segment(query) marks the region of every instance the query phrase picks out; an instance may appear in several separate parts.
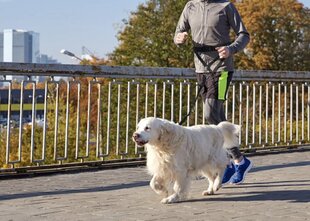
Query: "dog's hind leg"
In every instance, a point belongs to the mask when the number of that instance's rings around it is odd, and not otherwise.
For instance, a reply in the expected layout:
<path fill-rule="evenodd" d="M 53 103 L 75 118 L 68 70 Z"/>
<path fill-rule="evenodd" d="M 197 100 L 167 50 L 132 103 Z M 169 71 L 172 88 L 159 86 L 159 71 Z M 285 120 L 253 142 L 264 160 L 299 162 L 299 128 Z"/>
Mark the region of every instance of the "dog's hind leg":
<path fill-rule="evenodd" d="M 187 194 L 190 183 L 190 178 L 188 175 L 184 175 L 180 173 L 179 172 L 176 176 L 176 178 L 173 189 L 174 191 L 175 192 L 171 195 L 163 199 L 162 199 L 161 203 L 167 204 L 172 203 L 174 203 L 183 200 L 187 197 Z"/>

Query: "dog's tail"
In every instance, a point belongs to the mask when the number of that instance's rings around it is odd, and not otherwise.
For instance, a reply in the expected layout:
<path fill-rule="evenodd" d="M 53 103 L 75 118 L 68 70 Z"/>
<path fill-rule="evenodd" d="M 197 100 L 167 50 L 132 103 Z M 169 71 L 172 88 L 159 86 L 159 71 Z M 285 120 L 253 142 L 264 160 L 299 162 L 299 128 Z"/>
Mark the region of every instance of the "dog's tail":
<path fill-rule="evenodd" d="M 233 124 L 227 121 L 225 121 L 218 124 L 218 125 L 224 137 L 224 143 L 223 147 L 226 149 L 229 148 L 238 147 L 239 145 L 239 140 L 240 128 L 241 128 L 239 125 Z"/>

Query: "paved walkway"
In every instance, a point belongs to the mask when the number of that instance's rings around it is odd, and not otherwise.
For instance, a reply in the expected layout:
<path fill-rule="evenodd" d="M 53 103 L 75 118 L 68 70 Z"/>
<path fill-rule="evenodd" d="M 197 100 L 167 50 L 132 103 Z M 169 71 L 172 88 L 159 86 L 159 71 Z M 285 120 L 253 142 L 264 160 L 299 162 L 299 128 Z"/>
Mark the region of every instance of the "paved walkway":
<path fill-rule="evenodd" d="M 283 154 L 251 157 L 255 166 L 248 175 L 245 184 L 237 186 L 229 185 L 213 196 L 204 197 L 200 194 L 206 187 L 206 180 L 194 180 L 192 184 L 190 199 L 186 202 L 170 205 L 160 205 L 160 197 L 154 194 L 148 185 L 150 178 L 144 168 L 131 168 L 50 176 L 25 179 L 5 180 L 0 181 L 0 221 L 42 221 L 47 220 L 52 221 L 107 220 L 179 220 L 206 220 L 219 221 L 236 220 L 240 221 L 247 220 L 289 221 L 310 220 L 310 151 Z"/>

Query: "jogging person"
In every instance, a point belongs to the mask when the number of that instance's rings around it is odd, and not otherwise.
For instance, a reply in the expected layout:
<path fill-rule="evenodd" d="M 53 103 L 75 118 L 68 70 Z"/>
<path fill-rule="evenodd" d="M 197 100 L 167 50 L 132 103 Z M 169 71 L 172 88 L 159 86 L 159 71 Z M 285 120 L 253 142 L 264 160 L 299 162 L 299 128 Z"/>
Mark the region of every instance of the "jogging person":
<path fill-rule="evenodd" d="M 235 6 L 227 0 L 191 0 L 186 4 L 178 22 L 174 38 L 175 44 L 180 45 L 184 43 L 187 39 L 189 30 L 191 33 L 193 44 L 195 69 L 197 74 L 197 78 L 199 85 L 203 85 L 201 93 L 204 102 L 205 114 L 205 118 L 209 124 L 217 124 L 222 121 L 226 121 L 223 104 L 226 99 L 227 90 L 232 79 L 234 69 L 233 60 L 233 55 L 246 47 L 250 39 L 249 35 Z M 231 183 L 236 184 L 240 184 L 244 181 L 246 173 L 251 169 L 252 165 L 251 161 L 241 154 L 239 147 L 234 147 L 228 150 L 233 160 L 231 164 L 227 166 L 223 177 L 222 184 Z M 231 43 L 230 34 L 231 29 L 235 32 L 236 38 Z"/>

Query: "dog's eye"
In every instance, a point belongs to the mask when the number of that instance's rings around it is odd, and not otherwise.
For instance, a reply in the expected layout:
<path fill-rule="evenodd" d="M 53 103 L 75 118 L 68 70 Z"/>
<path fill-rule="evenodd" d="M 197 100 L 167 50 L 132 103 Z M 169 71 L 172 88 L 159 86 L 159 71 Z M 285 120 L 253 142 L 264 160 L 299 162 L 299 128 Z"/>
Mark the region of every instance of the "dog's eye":
<path fill-rule="evenodd" d="M 144 130 L 147 131 L 151 130 L 150 129 L 150 127 L 146 126 Z"/>

